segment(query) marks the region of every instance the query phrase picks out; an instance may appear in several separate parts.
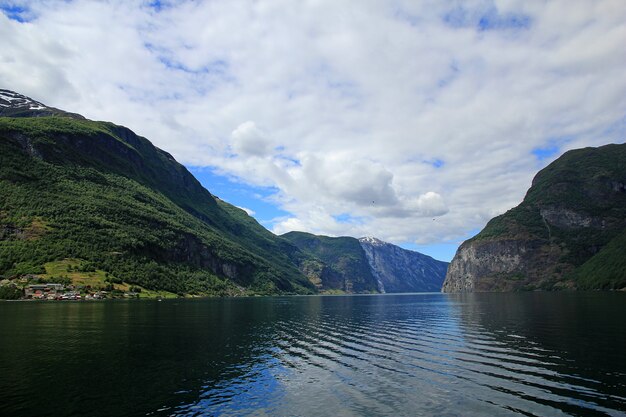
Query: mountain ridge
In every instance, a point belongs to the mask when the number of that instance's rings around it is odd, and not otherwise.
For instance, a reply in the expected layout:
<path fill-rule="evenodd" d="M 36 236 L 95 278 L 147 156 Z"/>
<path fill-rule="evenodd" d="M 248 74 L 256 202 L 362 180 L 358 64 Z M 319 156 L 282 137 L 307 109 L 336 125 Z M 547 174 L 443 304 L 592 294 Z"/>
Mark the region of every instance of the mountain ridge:
<path fill-rule="evenodd" d="M 168 153 L 159 149 L 127 128 L 107 122 L 92 121 L 63 112 L 47 114 L 49 108 L 19 101 L 13 117 L 0 117 L 1 155 L 0 176 L 3 199 L 0 229 L 5 231 L 1 249 L 1 272 L 41 273 L 41 264 L 56 259 L 81 257 L 98 265 L 117 279 L 149 288 L 159 286 L 174 292 L 193 292 L 202 287 L 211 294 L 215 286 L 217 292 L 232 287 L 231 283 L 262 293 L 288 292 L 311 293 L 315 288 L 296 269 L 288 254 L 295 249 L 260 225 L 241 210 L 213 197 L 193 176 Z M 43 223 L 53 225 L 48 232 L 33 240 L 21 240 L 8 230 L 19 230 L 22 223 L 34 222 L 38 216 Z M 106 260 L 95 249 L 124 254 Z M 177 276 L 189 276 L 189 285 L 177 285 Z M 4 106 L 4 115 L 10 107 Z M 33 116 L 38 111 L 45 114 Z"/>
<path fill-rule="evenodd" d="M 373 237 L 354 238 L 350 237 L 332 237 L 315 235 L 303 232 L 290 232 L 282 235 L 309 256 L 300 259 L 298 264 L 302 272 L 323 291 L 336 291 L 369 293 L 373 292 L 386 293 L 419 292 L 440 291 L 448 264 L 415 251 L 411 251 Z M 339 246 L 343 250 L 336 250 Z"/>
<path fill-rule="evenodd" d="M 55 108 L 47 106 L 44 104 L 31 98 L 11 90 L 4 89 L 0 89 L 0 117 L 28 117 L 63 116 L 79 119 L 85 119 L 81 114 L 71 113 Z"/>
<path fill-rule="evenodd" d="M 344 238 L 345 253 L 337 253 L 338 264 L 326 263 L 284 238 L 273 234 L 242 210 L 216 197 L 168 153 L 127 128 L 113 123 L 88 120 L 80 115 L 53 108 L 10 90 L 0 89 L 0 196 L 0 275 L 15 276 L 43 274 L 48 263 L 64 265 L 71 259 L 99 270 L 112 283 L 124 283 L 183 294 L 210 294 L 219 295 L 297 293 L 308 294 L 317 292 L 315 271 L 327 273 L 326 278 L 337 281 L 329 287 L 337 289 L 339 280 L 343 279 L 342 292 L 377 292 L 378 288 L 360 242 L 354 238 Z M 356 273 L 348 281 L 342 275 L 348 270 Z M 337 239 L 316 235 L 317 240 Z M 303 261 L 309 269 L 302 270 Z"/>
<path fill-rule="evenodd" d="M 572 289 L 618 289 L 626 287 L 626 246 L 622 245 L 626 231 L 626 144 L 610 144 L 595 148 L 589 147 L 569 151 L 537 173 L 521 204 L 490 220 L 481 232 L 461 245 L 451 263 L 442 290 L 448 292 L 501 291 Z"/>

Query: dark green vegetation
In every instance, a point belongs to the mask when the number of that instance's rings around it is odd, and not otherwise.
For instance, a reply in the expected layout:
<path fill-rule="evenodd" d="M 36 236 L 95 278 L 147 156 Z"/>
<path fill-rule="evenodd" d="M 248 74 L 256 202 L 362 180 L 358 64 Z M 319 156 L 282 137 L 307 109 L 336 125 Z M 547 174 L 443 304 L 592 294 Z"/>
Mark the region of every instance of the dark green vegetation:
<path fill-rule="evenodd" d="M 626 287 L 626 144 L 612 144 L 596 148 L 585 148 L 567 152 L 536 175 L 522 203 L 504 214 L 491 220 L 479 234 L 462 245 L 452 263 L 444 289 L 449 285 L 456 290 L 464 289 L 454 285 L 469 277 L 474 290 L 501 290 L 574 288 L 581 289 L 620 289 Z"/>
<path fill-rule="evenodd" d="M 626 287 L 626 229 L 621 234 L 614 238 L 596 254 L 590 258 L 576 270 L 576 278 L 581 288 L 622 288 Z"/>
<path fill-rule="evenodd" d="M 0 286 L 0 300 L 15 300 L 20 299 L 23 295 L 23 291 L 15 286 L 11 285 L 2 285 L 4 286 Z"/>
<path fill-rule="evenodd" d="M 170 155 L 128 129 L 111 123 L 91 121 L 60 113 L 53 116 L 12 118 L 0 116 L 0 275 L 12 277 L 28 274 L 45 274 L 45 263 L 72 258 L 105 272 L 109 281 L 140 285 L 148 289 L 162 289 L 181 294 L 312 293 L 316 289 L 296 268 L 291 259 L 298 250 L 286 241 L 273 235 L 245 213 L 213 196 L 181 165 Z"/>
<path fill-rule="evenodd" d="M 297 261 L 301 271 L 322 290 L 328 291 L 337 290 L 352 293 L 358 293 L 377 292 L 377 286 L 363 249 L 357 239 L 350 237 L 333 237 L 319 236 L 302 232 L 290 232 L 281 236 L 288 240 L 300 249 L 304 254 L 298 256 Z"/>

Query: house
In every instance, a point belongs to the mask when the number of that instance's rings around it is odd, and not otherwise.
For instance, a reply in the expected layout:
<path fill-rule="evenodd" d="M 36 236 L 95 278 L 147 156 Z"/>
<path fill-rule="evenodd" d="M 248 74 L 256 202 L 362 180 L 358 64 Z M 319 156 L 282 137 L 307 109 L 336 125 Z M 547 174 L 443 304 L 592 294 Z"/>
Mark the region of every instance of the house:
<path fill-rule="evenodd" d="M 78 292 L 72 291 L 62 294 L 60 297 L 61 300 L 80 300 L 81 298 L 80 293 Z"/>
<path fill-rule="evenodd" d="M 25 289 L 25 298 L 42 299 L 48 299 L 57 297 L 64 289 L 64 284 L 49 283 L 44 284 L 34 284 L 28 285 Z"/>

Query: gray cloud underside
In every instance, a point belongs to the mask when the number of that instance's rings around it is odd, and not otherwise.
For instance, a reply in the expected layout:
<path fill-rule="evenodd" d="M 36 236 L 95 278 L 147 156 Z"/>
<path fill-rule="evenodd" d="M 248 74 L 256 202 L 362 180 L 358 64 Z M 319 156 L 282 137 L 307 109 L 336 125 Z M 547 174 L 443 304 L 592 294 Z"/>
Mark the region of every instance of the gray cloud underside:
<path fill-rule="evenodd" d="M 24 24 L 0 14 L 0 86 L 17 90 L 49 105 L 81 113 L 90 118 L 114 121 L 131 127 L 187 164 L 211 167 L 253 185 L 278 187 L 279 192 L 271 198 L 291 215 L 273 221 L 276 233 L 296 229 L 336 235 L 373 235 L 396 242 L 432 243 L 457 240 L 520 201 L 535 172 L 566 149 L 624 141 L 626 104 L 626 9 L 621 0 L 591 1 L 493 1 L 447 2 L 431 1 L 299 2 L 287 1 L 161 2 L 161 7 L 151 7 L 148 2 L 41 1 L 9 2 L 23 8 Z M 557 153 L 539 161 L 532 150 L 555 149 Z"/>

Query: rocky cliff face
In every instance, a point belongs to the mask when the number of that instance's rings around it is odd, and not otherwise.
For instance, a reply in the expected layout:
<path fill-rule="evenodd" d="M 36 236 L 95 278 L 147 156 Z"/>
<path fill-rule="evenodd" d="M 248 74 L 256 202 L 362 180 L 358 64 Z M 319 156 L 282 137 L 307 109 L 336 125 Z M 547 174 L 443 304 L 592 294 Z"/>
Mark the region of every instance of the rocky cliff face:
<path fill-rule="evenodd" d="M 540 289 L 544 284 L 552 285 L 551 279 L 558 271 L 560 276 L 565 268 L 572 270 L 569 266 L 560 265 L 559 259 L 562 254 L 561 250 L 557 247 L 550 248 L 546 241 L 539 239 L 504 239 L 466 242 L 460 247 L 449 266 L 445 281 L 442 288 L 443 292 L 458 292 L 511 291 L 522 289 L 529 284 Z M 561 286 L 572 286 L 571 282 L 564 282 Z"/>
<path fill-rule="evenodd" d="M 477 236 L 463 243 L 450 264 L 442 290 L 446 292 L 505 291 L 544 289 L 618 289 L 626 286 L 626 247 L 619 244 L 625 238 L 626 226 L 626 143 L 569 151 L 537 174 L 522 204 L 491 220 Z"/>
<path fill-rule="evenodd" d="M 334 237 L 318 236 L 301 232 L 291 232 L 282 236 L 300 249 L 306 256 L 295 259 L 301 271 L 322 291 L 333 291 L 338 290 L 348 293 L 388 293 L 440 291 L 448 264 L 417 252 L 407 250 L 372 237 L 357 239 L 350 237 Z"/>
<path fill-rule="evenodd" d="M 384 293 L 423 292 L 440 291 L 444 280 L 448 264 L 417 252 L 404 249 L 372 237 L 358 239 L 364 251 L 373 274 L 376 280 L 379 292 Z"/>

